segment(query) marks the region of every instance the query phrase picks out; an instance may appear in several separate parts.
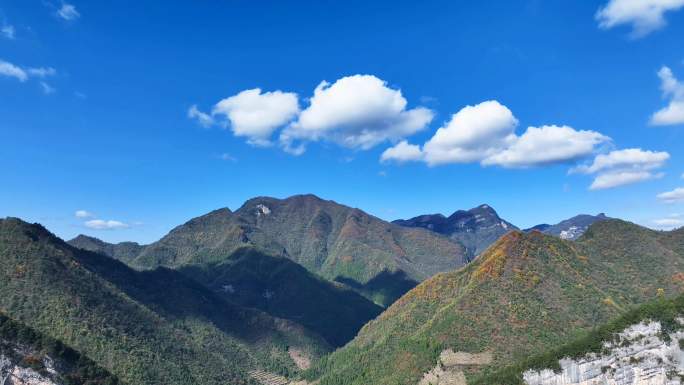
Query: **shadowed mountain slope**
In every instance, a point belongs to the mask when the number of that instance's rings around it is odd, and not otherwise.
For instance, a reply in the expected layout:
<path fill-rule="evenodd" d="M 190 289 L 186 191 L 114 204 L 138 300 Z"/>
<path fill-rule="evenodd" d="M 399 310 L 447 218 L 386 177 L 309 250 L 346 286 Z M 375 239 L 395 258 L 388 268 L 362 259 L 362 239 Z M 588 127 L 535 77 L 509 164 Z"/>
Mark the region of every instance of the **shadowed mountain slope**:
<path fill-rule="evenodd" d="M 287 199 L 257 198 L 247 201 L 237 212 L 221 209 L 194 219 L 174 229 L 160 240 L 144 248 L 138 256 L 129 261 L 132 266 L 143 269 L 161 266 L 173 268 L 195 265 L 222 263 L 238 250 L 246 246 L 268 255 L 286 257 L 329 280 L 348 283 L 370 298 L 380 304 L 387 305 L 404 293 L 406 289 L 438 272 L 451 270 L 466 264 L 466 254 L 462 246 L 440 235 L 423 229 L 407 228 L 391 224 L 358 210 L 310 195 L 299 195 Z M 380 277 L 387 280 L 398 279 L 377 290 L 369 283 Z"/>
<path fill-rule="evenodd" d="M 67 242 L 70 245 L 81 249 L 109 256 L 124 262 L 128 262 L 139 254 L 143 250 L 144 246 L 134 242 L 123 242 L 115 244 L 108 243 L 96 238 L 84 235 L 81 234 Z"/>
<path fill-rule="evenodd" d="M 324 359 L 309 374 L 311 378 L 319 378 L 321 385 L 344 384 L 414 384 L 435 365 L 440 352 L 445 349 L 475 353 L 488 351 L 493 353 L 493 363 L 483 369 L 494 368 L 547 348 L 559 345 L 579 331 L 592 327 L 617 315 L 632 306 L 654 298 L 657 294 L 672 295 L 681 291 L 684 283 L 684 256 L 681 252 L 684 232 L 661 233 L 617 220 L 596 222 L 579 241 L 573 242 L 535 232 L 530 233 L 512 232 L 504 236 L 473 262 L 460 270 L 439 274 L 422 283 L 401 298 L 378 317 L 365 326 L 353 341 Z"/>
<path fill-rule="evenodd" d="M 59 339 L 79 350 L 127 383 L 202 384 L 245 384 L 253 382 L 248 375 L 248 370 L 261 369 L 292 375 L 298 371 L 288 353 L 288 348 L 295 348 L 313 357 L 325 351 L 328 344 L 295 323 L 271 317 L 261 312 L 245 308 L 227 301 L 208 289 L 178 272 L 166 269 L 138 272 L 111 258 L 71 247 L 41 227 L 10 218 L 0 221 L 0 309 L 10 316 L 51 337 Z"/>

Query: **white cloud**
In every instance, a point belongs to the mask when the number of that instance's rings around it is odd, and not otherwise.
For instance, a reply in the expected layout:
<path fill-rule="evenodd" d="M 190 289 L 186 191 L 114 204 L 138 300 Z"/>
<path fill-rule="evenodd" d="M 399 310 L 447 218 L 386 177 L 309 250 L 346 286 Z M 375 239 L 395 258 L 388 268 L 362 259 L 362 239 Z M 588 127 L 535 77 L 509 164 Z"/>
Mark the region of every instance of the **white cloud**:
<path fill-rule="evenodd" d="M 6 24 L 4 24 L 0 29 L 0 33 L 6 38 L 12 40 L 16 39 L 15 38 L 15 30 L 14 26 Z"/>
<path fill-rule="evenodd" d="M 22 82 L 24 82 L 28 79 L 28 75 L 25 70 L 13 64 L 6 61 L 0 59 L 0 75 L 9 77 L 13 77 L 17 79 Z"/>
<path fill-rule="evenodd" d="M 421 147 L 403 142 L 385 151 L 381 157 L 381 161 L 395 160 L 400 162 L 422 160 L 432 166 L 451 163 L 466 163 L 479 162 L 483 165 L 498 165 L 504 167 L 519 168 L 539 166 L 572 161 L 590 155 L 600 143 L 606 142 L 611 139 L 595 131 L 577 131 L 570 127 L 553 125 L 538 127 L 529 127 L 520 137 L 514 133 L 519 122 L 508 108 L 497 101 L 493 100 L 462 108 L 442 127 L 437 130 L 432 138 Z"/>
<path fill-rule="evenodd" d="M 45 82 L 41 80 L 40 85 L 44 94 L 47 95 L 52 94 L 57 91 L 56 90 L 56 89 Z"/>
<path fill-rule="evenodd" d="M 235 162 L 237 161 L 237 158 L 228 153 L 221 153 L 223 154 L 219 155 L 219 159 L 226 161 Z"/>
<path fill-rule="evenodd" d="M 398 162 L 415 161 L 423 159 L 423 153 L 418 145 L 409 144 L 405 139 L 394 146 L 385 150 L 382 154 L 381 159 L 382 162 L 394 161 Z"/>
<path fill-rule="evenodd" d="M 76 218 L 90 218 L 94 217 L 94 214 L 86 210 L 77 210 L 74 214 Z"/>
<path fill-rule="evenodd" d="M 664 98 L 669 98 L 669 104 L 665 107 L 653 114 L 651 118 L 650 123 L 654 125 L 669 125 L 684 124 L 684 84 L 675 78 L 670 68 L 666 67 L 662 67 L 658 73 L 658 75 L 661 80 L 661 88 Z"/>
<path fill-rule="evenodd" d="M 425 128 L 433 118 L 433 112 L 426 108 L 420 107 L 407 110 L 407 101 L 399 90 L 388 87 L 386 82 L 372 75 L 354 75 L 339 79 L 331 84 L 324 81 L 317 86 L 307 108 L 300 114 L 298 119 L 281 132 L 280 141 L 285 150 L 295 153 L 304 152 L 304 144 L 292 145 L 296 141 L 312 141 L 327 140 L 349 148 L 369 149 L 382 142 L 400 140 Z"/>
<path fill-rule="evenodd" d="M 211 126 L 214 124 L 214 120 L 212 116 L 204 112 L 200 111 L 196 105 L 192 105 L 189 109 L 187 114 L 188 118 L 192 119 L 196 119 L 201 126 L 206 128 Z"/>
<path fill-rule="evenodd" d="M 621 169 L 642 170 L 651 170 L 659 168 L 671 157 L 667 152 L 661 152 L 647 151 L 637 148 L 616 150 L 606 154 L 600 154 L 596 156 L 592 164 L 585 166 L 580 166 L 572 170 L 576 172 L 591 174 L 609 170 Z"/>
<path fill-rule="evenodd" d="M 212 111 L 212 116 L 222 115 L 226 118 L 235 136 L 247 137 L 250 144 L 261 146 L 270 145 L 271 136 L 276 129 L 283 126 L 295 118 L 299 111 L 298 98 L 297 94 L 279 91 L 267 92 L 262 93 L 260 88 L 245 90 L 233 96 L 223 99 L 216 104 Z"/>
<path fill-rule="evenodd" d="M 609 29 L 619 25 L 628 24 L 632 26 L 632 36 L 637 37 L 644 36 L 667 25 L 664 14 L 669 11 L 675 11 L 684 7 L 684 0 L 610 0 L 607 5 L 599 9 L 595 16 L 601 28 L 605 29 Z"/>
<path fill-rule="evenodd" d="M 670 191 L 661 193 L 657 195 L 657 198 L 666 203 L 671 203 L 684 202 L 684 187 L 680 187 Z"/>
<path fill-rule="evenodd" d="M 647 151 L 637 148 L 614 150 L 609 153 L 597 155 L 591 164 L 577 167 L 569 171 L 572 173 L 597 174 L 590 188 L 592 190 L 607 189 L 648 180 L 660 178 L 664 175 L 653 170 L 660 169 L 671 156 L 666 152 L 661 152 Z"/>
<path fill-rule="evenodd" d="M 427 163 L 431 165 L 450 163 L 467 163 L 482 160 L 505 149 L 515 141 L 514 131 L 518 123 L 512 112 L 505 106 L 494 100 L 483 102 L 474 106 L 466 106 L 452 116 L 451 120 L 442 127 L 438 129 L 432 138 L 424 145 L 423 149 Z"/>
<path fill-rule="evenodd" d="M 30 77 L 39 78 L 43 78 L 55 75 L 57 71 L 53 68 L 49 67 L 27 68 L 23 68 L 12 63 L 0 59 L 0 75 L 15 78 L 21 82 L 27 81 Z"/>
<path fill-rule="evenodd" d="M 94 219 L 85 222 L 85 226 L 92 229 L 101 230 L 110 230 L 130 228 L 130 225 L 119 221 L 113 220 L 108 220 Z"/>
<path fill-rule="evenodd" d="M 552 125 L 539 127 L 529 127 L 522 136 L 516 138 L 508 148 L 483 160 L 483 165 L 499 165 L 505 167 L 527 167 L 561 163 L 571 161 L 591 155 L 598 144 L 606 142 L 611 139 L 595 131 L 577 131 L 570 127 Z"/>
<path fill-rule="evenodd" d="M 608 189 L 630 184 L 636 183 L 649 180 L 661 178 L 664 174 L 660 173 L 654 173 L 646 171 L 610 171 L 597 175 L 590 186 L 590 190 L 597 190 Z"/>
<path fill-rule="evenodd" d="M 62 3 L 62 6 L 58 9 L 56 15 L 65 20 L 70 21 L 78 19 L 80 16 L 80 14 L 76 9 L 74 5 L 66 3 Z"/>

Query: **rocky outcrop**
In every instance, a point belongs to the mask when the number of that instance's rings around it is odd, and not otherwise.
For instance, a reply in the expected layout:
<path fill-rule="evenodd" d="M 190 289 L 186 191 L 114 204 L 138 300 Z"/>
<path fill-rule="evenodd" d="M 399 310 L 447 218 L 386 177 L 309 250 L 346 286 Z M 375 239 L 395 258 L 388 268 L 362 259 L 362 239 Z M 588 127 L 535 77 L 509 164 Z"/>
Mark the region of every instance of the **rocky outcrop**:
<path fill-rule="evenodd" d="M 44 375 L 31 368 L 21 366 L 8 357 L 3 354 L 0 354 L 0 385 L 60 385 L 52 378 L 57 376 L 51 360 L 47 357 L 43 359 L 41 363 L 47 374 Z"/>
<path fill-rule="evenodd" d="M 602 354 L 591 353 L 580 359 L 563 359 L 559 361 L 561 370 L 557 373 L 549 369 L 538 371 L 526 371 L 523 375 L 525 383 L 531 385 L 681 385 L 684 378 L 684 352 L 680 343 L 684 346 L 684 332 L 680 331 L 668 334 L 663 332 L 660 322 L 649 322 L 632 326 L 620 333 L 614 341 L 605 343 Z"/>
<path fill-rule="evenodd" d="M 431 370 L 424 375 L 418 385 L 466 385 L 466 379 L 463 370 L 468 367 L 473 366 L 477 366 L 490 364 L 493 358 L 491 352 L 479 353 L 455 352 L 450 348 L 441 352 L 437 365 Z"/>

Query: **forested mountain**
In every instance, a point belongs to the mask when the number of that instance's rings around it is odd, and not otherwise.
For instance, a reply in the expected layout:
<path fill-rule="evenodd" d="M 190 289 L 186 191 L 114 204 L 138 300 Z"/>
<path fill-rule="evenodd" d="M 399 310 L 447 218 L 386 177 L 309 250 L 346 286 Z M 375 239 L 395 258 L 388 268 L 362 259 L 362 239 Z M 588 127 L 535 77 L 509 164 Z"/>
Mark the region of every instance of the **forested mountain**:
<path fill-rule="evenodd" d="M 436 364 L 441 352 L 447 349 L 470 353 L 492 352 L 493 360 L 490 364 L 469 369 L 468 378 L 483 370 L 499 367 L 551 347 L 558 346 L 579 331 L 588 329 L 622 313 L 633 305 L 643 303 L 659 295 L 668 296 L 681 292 L 684 284 L 684 230 L 667 233 L 653 231 L 620 220 L 598 221 L 577 241 L 571 242 L 535 231 L 530 233 L 511 232 L 498 241 L 472 263 L 456 271 L 438 274 L 410 291 L 374 320 L 365 326 L 353 341 L 324 359 L 309 374 L 310 379 L 320 379 L 320 385 L 346 384 L 415 384 Z"/>
<path fill-rule="evenodd" d="M 239 210 L 220 209 L 194 219 L 174 229 L 162 239 L 143 248 L 137 256 L 124 255 L 119 258 L 140 270 L 158 267 L 180 268 L 224 263 L 238 250 L 248 247 L 266 255 L 285 257 L 303 266 L 309 271 L 332 281 L 342 282 L 381 305 L 388 305 L 419 282 L 438 272 L 447 271 L 463 266 L 467 260 L 466 252 L 460 244 L 431 231 L 394 225 L 356 209 L 310 195 L 298 195 L 286 199 L 258 198 L 247 201 Z M 83 245 L 73 240 L 73 245 Z M 117 257 L 112 251 L 110 256 Z"/>
<path fill-rule="evenodd" d="M 421 227 L 442 234 L 461 244 L 466 248 L 468 257 L 472 259 L 483 251 L 504 234 L 512 230 L 517 230 L 517 227 L 499 217 L 497 213 L 491 206 L 484 204 L 469 210 L 459 210 L 447 217 L 441 214 L 423 215 L 406 220 L 397 220 L 392 222 L 405 227 Z"/>
<path fill-rule="evenodd" d="M 163 268 L 138 272 L 111 258 L 74 248 L 57 238 L 39 225 L 31 225 L 17 219 L 0 219 L 0 309 L 9 316 L 52 338 L 58 339 L 81 352 L 128 384 L 241 384 L 254 383 L 248 372 L 256 369 L 293 375 L 299 370 L 290 356 L 294 352 L 312 359 L 328 350 L 328 345 L 318 336 L 293 322 L 271 317 L 264 313 L 234 304 L 179 272 Z"/>
<path fill-rule="evenodd" d="M 116 244 L 108 243 L 96 238 L 84 235 L 80 235 L 66 242 L 73 246 L 81 249 L 98 253 L 104 255 L 126 262 L 137 256 L 142 250 L 145 247 L 135 242 L 121 242 Z"/>

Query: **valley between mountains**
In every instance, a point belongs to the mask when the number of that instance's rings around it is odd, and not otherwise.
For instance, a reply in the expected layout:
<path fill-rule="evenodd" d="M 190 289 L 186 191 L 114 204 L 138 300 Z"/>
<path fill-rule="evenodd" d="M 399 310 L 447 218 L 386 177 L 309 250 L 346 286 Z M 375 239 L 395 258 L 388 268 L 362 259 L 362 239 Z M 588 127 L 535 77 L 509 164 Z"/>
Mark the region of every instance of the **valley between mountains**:
<path fill-rule="evenodd" d="M 10 217 L 0 221 L 0 385 L 13 372 L 10 384 L 35 384 L 15 375 L 42 377 L 41 384 L 340 384 L 547 384 L 563 358 L 603 362 L 586 354 L 613 354 L 626 362 L 614 370 L 638 370 L 637 359 L 608 345 L 615 334 L 634 340 L 634 325 L 645 324 L 653 345 L 668 352 L 677 346 L 656 339 L 663 333 L 678 339 L 684 282 L 684 230 L 656 231 L 604 215 L 579 215 L 554 225 L 544 224 L 523 230 L 502 218 L 487 204 L 448 215 L 429 214 L 390 223 L 356 209 L 308 194 L 284 199 L 262 197 L 251 199 L 234 211 L 224 207 L 188 221 L 149 246 L 130 242 L 111 244 L 83 234 L 65 243 L 41 225 Z M 661 364 L 654 359 L 651 369 L 674 381 L 684 367 L 671 360 Z"/>

